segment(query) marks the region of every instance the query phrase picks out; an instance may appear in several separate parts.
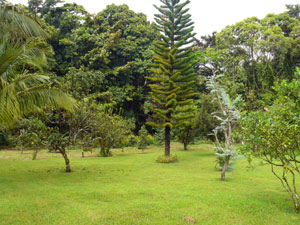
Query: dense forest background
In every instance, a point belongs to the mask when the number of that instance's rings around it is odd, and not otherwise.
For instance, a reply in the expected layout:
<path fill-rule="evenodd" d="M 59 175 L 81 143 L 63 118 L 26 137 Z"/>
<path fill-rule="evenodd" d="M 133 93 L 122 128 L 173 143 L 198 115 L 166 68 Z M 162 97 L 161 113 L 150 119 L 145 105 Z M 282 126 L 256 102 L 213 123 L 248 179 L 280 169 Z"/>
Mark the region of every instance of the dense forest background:
<path fill-rule="evenodd" d="M 155 24 L 148 21 L 146 15 L 130 10 L 127 5 L 109 5 L 102 11 L 94 15 L 87 12 L 84 7 L 75 3 L 62 4 L 61 0 L 28 0 L 28 6 L 16 5 L 16 9 L 37 21 L 48 34 L 47 40 L 36 37 L 34 41 L 45 50 L 48 63 L 39 69 L 29 66 L 25 69 L 32 73 L 39 72 L 50 76 L 50 86 L 59 88 L 74 97 L 78 103 L 77 109 L 73 112 L 48 106 L 39 112 L 27 114 L 25 118 L 7 127 L 1 127 L 0 145 L 5 147 L 23 145 L 22 143 L 43 143 L 43 138 L 49 130 L 55 130 L 64 135 L 74 144 L 92 143 L 93 136 L 86 135 L 97 130 L 97 136 L 109 135 L 109 141 L 102 145 L 106 148 L 138 144 L 143 145 L 143 135 L 149 136 L 159 143 L 163 141 L 161 129 L 145 125 L 152 114 L 149 83 L 150 69 L 153 62 L 153 42 L 157 40 L 158 34 L 155 28 Z M 195 95 L 194 99 L 195 117 L 192 124 L 186 127 L 172 130 L 172 138 L 187 144 L 195 140 L 213 139 L 212 133 L 218 122 L 211 114 L 219 108 L 213 101 L 213 96 L 205 85 L 208 78 L 214 75 L 224 74 L 219 81 L 233 99 L 240 95 L 243 100 L 239 106 L 242 111 L 253 111 L 261 109 L 272 104 L 275 96 L 274 85 L 284 80 L 291 80 L 299 75 L 298 68 L 300 60 L 300 9 L 298 5 L 287 5 L 287 11 L 278 15 L 270 14 L 261 19 L 254 17 L 248 18 L 233 25 L 225 27 L 221 32 L 201 37 L 194 36 L 192 62 L 197 79 L 194 89 Z M 119 130 L 118 135 L 109 132 Z M 121 136 L 128 136 L 126 142 Z"/>

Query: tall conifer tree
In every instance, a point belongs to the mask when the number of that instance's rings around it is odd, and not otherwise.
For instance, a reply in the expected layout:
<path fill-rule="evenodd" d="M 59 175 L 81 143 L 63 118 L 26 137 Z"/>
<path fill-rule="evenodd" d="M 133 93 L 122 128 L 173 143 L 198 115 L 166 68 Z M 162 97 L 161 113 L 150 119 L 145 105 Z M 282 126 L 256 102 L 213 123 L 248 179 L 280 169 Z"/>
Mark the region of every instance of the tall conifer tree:
<path fill-rule="evenodd" d="M 175 127 L 186 126 L 194 115 L 193 110 L 193 95 L 194 97 L 193 87 L 195 79 L 194 69 L 192 63 L 192 48 L 191 44 L 195 35 L 193 32 L 193 24 L 190 13 L 188 14 L 189 9 L 185 7 L 191 2 L 189 0 L 182 2 L 179 0 L 159 0 L 163 3 L 160 7 L 153 5 L 160 13 L 155 15 L 156 27 L 159 32 L 159 40 L 154 43 L 154 62 L 151 69 L 153 75 L 147 78 L 151 81 L 150 85 L 151 90 L 150 94 L 153 107 L 153 120 L 147 124 L 155 127 L 164 128 L 165 144 L 165 156 L 169 156 L 170 152 L 171 128 Z"/>

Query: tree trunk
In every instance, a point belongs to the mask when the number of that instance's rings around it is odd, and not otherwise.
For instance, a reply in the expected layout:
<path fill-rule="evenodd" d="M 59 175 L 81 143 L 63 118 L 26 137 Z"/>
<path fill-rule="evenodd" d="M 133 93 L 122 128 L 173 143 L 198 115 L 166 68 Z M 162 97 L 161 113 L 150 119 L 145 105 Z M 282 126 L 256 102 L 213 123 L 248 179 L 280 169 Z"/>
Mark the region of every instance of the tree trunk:
<path fill-rule="evenodd" d="M 221 181 L 225 181 L 225 174 L 228 168 L 230 159 L 230 156 L 226 156 L 225 158 L 225 162 L 221 173 Z"/>
<path fill-rule="evenodd" d="M 66 153 L 65 150 L 60 150 L 61 153 L 65 161 L 66 167 L 66 172 L 71 172 L 70 162 Z"/>
<path fill-rule="evenodd" d="M 101 146 L 100 149 L 100 156 L 104 157 L 108 157 L 111 156 L 110 148 L 105 146 Z"/>
<path fill-rule="evenodd" d="M 84 150 L 82 148 L 82 158 L 84 158 Z"/>
<path fill-rule="evenodd" d="M 170 156 L 170 148 L 171 134 L 170 135 L 171 128 L 168 126 L 166 126 L 165 129 L 165 156 Z"/>
<path fill-rule="evenodd" d="M 38 149 L 36 148 L 33 153 L 33 157 L 32 160 L 36 160 L 37 155 L 38 153 Z"/>
<path fill-rule="evenodd" d="M 188 143 L 184 142 L 184 150 L 187 151 L 188 150 L 187 145 L 188 147 Z"/>

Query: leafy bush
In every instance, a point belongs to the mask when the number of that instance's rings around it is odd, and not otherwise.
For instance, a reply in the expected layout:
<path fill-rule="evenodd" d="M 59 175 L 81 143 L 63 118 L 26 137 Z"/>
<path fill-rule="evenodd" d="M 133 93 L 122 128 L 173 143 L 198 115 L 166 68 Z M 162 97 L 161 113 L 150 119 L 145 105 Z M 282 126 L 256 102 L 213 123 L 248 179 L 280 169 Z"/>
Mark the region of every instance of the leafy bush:
<path fill-rule="evenodd" d="M 100 156 L 105 157 L 111 156 L 111 151 L 109 150 L 113 147 L 123 147 L 126 143 L 127 137 L 131 134 L 131 130 L 135 127 L 130 121 L 126 120 L 119 116 L 114 115 L 110 115 L 106 113 L 97 113 L 94 118 L 93 128 L 92 130 L 94 138 L 98 140 L 100 147 Z"/>
<path fill-rule="evenodd" d="M 3 147 L 1 146 L 6 147 L 9 145 L 9 138 L 7 134 L 5 134 L 5 132 L 0 130 L 0 147 Z"/>
<path fill-rule="evenodd" d="M 35 160 L 37 156 L 38 150 L 38 149 L 46 144 L 47 134 L 47 128 L 45 124 L 40 120 L 36 118 L 31 118 L 29 119 L 23 119 L 17 122 L 16 126 L 15 128 L 19 130 L 18 134 L 19 134 L 16 139 L 16 142 L 17 148 L 23 152 L 23 149 L 26 147 L 34 148 L 33 157 L 32 159 Z"/>
<path fill-rule="evenodd" d="M 140 128 L 138 135 L 139 133 L 139 137 L 138 148 L 144 150 L 148 144 L 148 132 L 145 127 L 146 126 L 142 126 L 141 129 Z"/>
<path fill-rule="evenodd" d="M 195 124 L 191 124 L 193 125 L 187 125 L 189 126 L 182 127 L 175 129 L 175 133 L 178 141 L 184 145 L 184 150 L 188 150 L 188 145 L 192 143 L 194 140 L 196 136 L 196 133 Z"/>
<path fill-rule="evenodd" d="M 274 89 L 277 93 L 277 98 L 271 107 L 265 107 L 264 111 L 252 112 L 243 118 L 241 125 L 245 143 L 241 148 L 242 152 L 253 157 L 258 157 L 271 166 L 271 169 L 274 176 L 279 179 L 281 183 L 290 196 L 294 204 L 296 211 L 300 212 L 300 202 L 296 184 L 298 178 L 300 174 L 300 160 L 300 147 L 299 143 L 300 137 L 300 120 L 299 116 L 300 106 L 300 78 L 292 80 L 292 82 L 282 81 L 280 84 L 276 83 Z"/>
<path fill-rule="evenodd" d="M 154 137 L 150 134 L 148 134 L 147 137 L 148 143 L 149 145 L 153 145 L 154 143 Z"/>
<path fill-rule="evenodd" d="M 123 148 L 128 145 L 130 141 L 128 137 L 131 133 L 131 131 L 134 127 L 133 121 L 124 119 L 120 116 L 109 113 L 109 109 L 104 109 L 100 106 L 94 101 L 90 99 L 80 105 L 77 110 L 76 109 L 69 120 L 68 118 L 69 133 L 69 137 L 72 143 L 79 143 L 83 149 L 82 156 L 84 156 L 84 149 L 89 149 L 95 145 L 100 147 L 100 156 L 105 157 L 111 156 L 111 148 L 115 147 L 118 148 Z"/>
<path fill-rule="evenodd" d="M 215 112 L 219 110 L 219 106 L 213 102 L 214 96 L 213 94 L 201 94 L 199 102 L 200 106 L 196 113 L 195 122 L 196 137 L 206 140 L 216 141 L 215 140 L 213 135 L 213 131 L 220 123 L 219 121 L 215 119 L 212 113 Z"/>
<path fill-rule="evenodd" d="M 134 147 L 138 146 L 139 141 L 139 137 L 135 136 L 134 134 L 130 134 L 128 137 L 128 146 L 130 147 Z"/>
<path fill-rule="evenodd" d="M 163 156 L 159 156 L 156 161 L 158 163 L 173 163 L 178 161 L 177 156 L 178 155 L 172 155 L 168 156 L 162 155 Z"/>

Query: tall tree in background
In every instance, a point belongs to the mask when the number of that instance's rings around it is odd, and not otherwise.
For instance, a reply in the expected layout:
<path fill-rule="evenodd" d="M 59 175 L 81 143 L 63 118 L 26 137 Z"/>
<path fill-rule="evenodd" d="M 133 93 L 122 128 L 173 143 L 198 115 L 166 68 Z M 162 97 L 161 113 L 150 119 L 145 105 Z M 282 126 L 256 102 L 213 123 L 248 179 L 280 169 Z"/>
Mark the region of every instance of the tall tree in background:
<path fill-rule="evenodd" d="M 299 21 L 289 16 L 289 13 L 282 13 L 277 15 L 273 14 L 268 14 L 265 18 L 261 19 L 254 17 L 248 18 L 233 25 L 225 27 L 222 31 L 216 34 L 216 46 L 208 46 L 208 48 L 198 48 L 199 68 L 198 72 L 204 76 L 211 76 L 212 73 L 226 75 L 220 81 L 229 94 L 234 97 L 238 95 L 242 95 L 245 101 L 243 107 L 248 110 L 253 110 L 258 109 L 271 102 L 273 97 L 273 92 L 272 87 L 275 81 L 285 79 L 292 80 L 294 77 L 294 72 L 300 60 L 299 47 L 300 39 L 299 35 L 300 25 Z"/>
<path fill-rule="evenodd" d="M 155 15 L 156 27 L 160 33 L 159 40 L 154 43 L 154 62 L 151 70 L 154 74 L 148 78 L 151 82 L 150 86 L 151 90 L 151 97 L 153 116 L 153 121 L 147 123 L 155 127 L 164 128 L 165 144 L 165 156 L 169 156 L 170 152 L 171 128 L 175 127 L 186 126 L 190 118 L 194 117 L 193 109 L 192 105 L 194 96 L 193 87 L 195 80 L 194 68 L 191 64 L 192 52 L 192 48 L 190 44 L 194 41 L 193 24 L 190 13 L 188 14 L 189 9 L 185 7 L 191 2 L 189 0 L 182 2 L 179 0 L 159 0 L 164 4 L 159 7 L 155 6 L 159 13 Z"/>
<path fill-rule="evenodd" d="M 115 5 L 113 4 L 108 6 L 94 17 L 88 19 L 82 26 L 73 29 L 71 33 L 59 41 L 56 58 L 58 63 L 67 69 L 67 64 L 83 71 L 95 71 L 94 74 L 98 74 L 105 77 L 102 85 L 95 85 L 89 94 L 104 92 L 111 94 L 109 101 L 113 106 L 115 112 L 122 111 L 123 116 L 133 118 L 136 122 L 136 128 L 142 127 L 146 120 L 146 116 L 144 112 L 143 105 L 149 89 L 145 87 L 145 76 L 149 75 L 149 65 L 152 61 L 152 52 L 151 48 L 153 40 L 156 38 L 156 33 L 145 15 L 141 13 L 136 13 L 130 9 L 127 5 Z M 97 101 L 102 104 L 107 102 L 106 98 L 97 98 Z"/>

